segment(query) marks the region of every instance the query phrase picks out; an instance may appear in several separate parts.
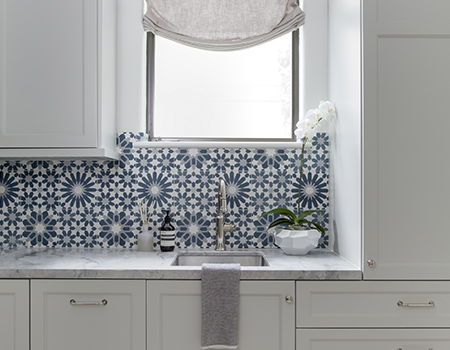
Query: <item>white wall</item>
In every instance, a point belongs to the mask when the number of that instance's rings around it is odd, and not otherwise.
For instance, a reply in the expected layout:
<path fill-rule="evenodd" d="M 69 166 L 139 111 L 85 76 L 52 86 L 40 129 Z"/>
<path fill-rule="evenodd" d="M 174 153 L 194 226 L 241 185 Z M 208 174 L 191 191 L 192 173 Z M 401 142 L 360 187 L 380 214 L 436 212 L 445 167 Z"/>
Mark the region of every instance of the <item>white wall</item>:
<path fill-rule="evenodd" d="M 300 119 L 304 116 L 307 110 L 316 108 L 321 100 L 327 100 L 328 72 L 327 52 L 328 34 L 328 23 L 327 14 L 328 0 L 300 0 L 300 6 L 305 13 L 305 23 L 300 29 Z"/>
<path fill-rule="evenodd" d="M 335 123 L 334 134 L 331 138 L 330 175 L 330 229 L 331 247 L 339 254 L 357 266 L 361 266 L 361 234 L 362 230 L 361 187 L 361 56 L 361 37 L 360 0 L 330 0 L 329 5 L 329 33 L 328 68 L 329 72 L 328 85 L 328 96 L 330 100 L 335 102 L 338 115 Z"/>
<path fill-rule="evenodd" d="M 142 21 L 144 10 L 144 0 L 118 0 L 118 13 L 117 36 L 118 36 L 117 49 L 117 132 L 145 132 L 145 82 L 146 78 L 145 61 L 145 40 L 146 36 L 142 25 Z"/>

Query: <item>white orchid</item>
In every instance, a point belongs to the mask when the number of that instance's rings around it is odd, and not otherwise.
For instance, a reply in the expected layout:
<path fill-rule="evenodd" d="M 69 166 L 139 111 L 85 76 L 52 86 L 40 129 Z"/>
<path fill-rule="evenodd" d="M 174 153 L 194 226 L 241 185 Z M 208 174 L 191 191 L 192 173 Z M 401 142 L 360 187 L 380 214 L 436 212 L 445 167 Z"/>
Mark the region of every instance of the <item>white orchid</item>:
<path fill-rule="evenodd" d="M 302 147 L 300 171 L 297 210 L 300 216 L 300 201 L 302 182 L 304 159 L 305 147 L 306 145 L 310 146 L 310 141 L 316 132 L 324 121 L 328 121 L 336 116 L 335 106 L 333 102 L 327 101 L 320 101 L 318 108 L 308 110 L 308 111 L 303 119 L 296 124 L 297 128 L 294 132 L 297 138 L 297 141 L 303 142 Z"/>
<path fill-rule="evenodd" d="M 264 213 L 262 216 L 269 214 L 278 214 L 282 216 L 270 223 L 269 228 L 275 227 L 281 225 L 285 225 L 288 227 L 300 227 L 313 229 L 314 228 L 325 234 L 324 228 L 320 224 L 304 219 L 308 216 L 316 212 L 323 212 L 320 210 L 311 210 L 301 211 L 301 194 L 305 147 L 310 147 L 311 141 L 310 141 L 320 127 L 322 123 L 336 116 L 335 108 L 333 103 L 328 101 L 320 101 L 319 107 L 315 109 L 311 109 L 306 113 L 305 117 L 296 124 L 297 129 L 294 132 L 298 141 L 302 142 L 301 160 L 297 204 L 297 214 L 286 208 L 282 207 L 276 208 Z"/>
<path fill-rule="evenodd" d="M 306 141 L 311 138 L 315 135 L 315 130 L 319 129 L 323 122 L 330 120 L 336 116 L 335 107 L 334 103 L 327 101 L 320 101 L 318 108 L 308 110 L 304 118 L 298 122 L 296 126 L 297 128 L 294 132 L 298 141 Z"/>
<path fill-rule="evenodd" d="M 324 116 L 327 116 L 327 118 L 332 118 L 336 116 L 335 107 L 334 103 L 333 103 L 329 101 L 320 101 L 318 109 L 319 109 Z"/>
<path fill-rule="evenodd" d="M 317 109 L 312 109 L 308 110 L 305 116 L 305 119 L 311 120 L 316 122 L 322 118 L 323 117 L 322 112 L 319 108 L 315 108 Z"/>

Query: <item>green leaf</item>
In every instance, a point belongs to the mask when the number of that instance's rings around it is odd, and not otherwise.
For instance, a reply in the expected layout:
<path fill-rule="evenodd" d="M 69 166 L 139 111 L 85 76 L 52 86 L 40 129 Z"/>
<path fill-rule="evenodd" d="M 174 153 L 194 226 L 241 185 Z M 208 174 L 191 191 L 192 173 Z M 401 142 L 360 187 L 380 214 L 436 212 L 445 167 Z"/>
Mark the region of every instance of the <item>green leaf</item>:
<path fill-rule="evenodd" d="M 322 233 L 325 234 L 325 230 L 324 229 L 321 225 L 314 222 L 306 221 L 303 222 L 311 225 L 312 225 Z"/>
<path fill-rule="evenodd" d="M 293 221 L 287 218 L 279 218 L 270 223 L 270 224 L 268 228 L 269 229 L 273 227 L 274 227 L 285 224 L 286 225 L 292 225 L 293 223 Z"/>
<path fill-rule="evenodd" d="M 316 212 L 324 212 L 321 210 L 308 210 L 301 212 L 297 217 L 297 218 L 299 221 L 312 214 Z"/>
<path fill-rule="evenodd" d="M 276 208 L 262 214 L 261 217 L 266 215 L 269 214 L 275 214 L 284 215 L 290 217 L 294 222 L 296 219 L 296 215 L 290 210 L 286 208 Z"/>

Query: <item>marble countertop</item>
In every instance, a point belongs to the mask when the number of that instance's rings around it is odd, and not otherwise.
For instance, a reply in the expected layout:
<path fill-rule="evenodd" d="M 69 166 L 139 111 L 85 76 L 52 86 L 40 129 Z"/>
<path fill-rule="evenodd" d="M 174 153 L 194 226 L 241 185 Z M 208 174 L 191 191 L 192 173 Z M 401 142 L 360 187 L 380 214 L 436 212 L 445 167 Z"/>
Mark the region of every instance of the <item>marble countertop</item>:
<path fill-rule="evenodd" d="M 139 252 L 135 250 L 117 249 L 77 249 L 32 248 L 4 251 L 0 251 L 0 278 L 17 279 L 41 278 L 70 279 L 201 279 L 201 266 L 171 266 L 177 253 L 187 252 L 187 250 L 177 250 L 173 252 L 163 253 L 158 251 L 150 252 Z M 327 250 L 314 250 L 303 256 L 289 256 L 277 249 L 250 250 L 263 253 L 270 266 L 256 267 L 241 266 L 241 279 L 246 280 L 362 280 L 362 273 L 360 269 L 331 251 Z"/>

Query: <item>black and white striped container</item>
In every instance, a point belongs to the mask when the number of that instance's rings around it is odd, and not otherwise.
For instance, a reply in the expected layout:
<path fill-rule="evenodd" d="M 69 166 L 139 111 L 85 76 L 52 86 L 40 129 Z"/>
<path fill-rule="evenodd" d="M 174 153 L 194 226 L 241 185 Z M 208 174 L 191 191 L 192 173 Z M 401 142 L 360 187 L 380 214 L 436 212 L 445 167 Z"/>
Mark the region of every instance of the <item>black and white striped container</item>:
<path fill-rule="evenodd" d="M 166 214 L 166 216 L 164 220 L 164 224 L 162 226 L 160 230 L 160 250 L 163 252 L 169 252 L 174 250 L 175 246 L 175 242 L 176 232 L 175 228 L 171 223 L 171 219 L 169 215 L 170 211 L 169 210 L 165 210 Z"/>

